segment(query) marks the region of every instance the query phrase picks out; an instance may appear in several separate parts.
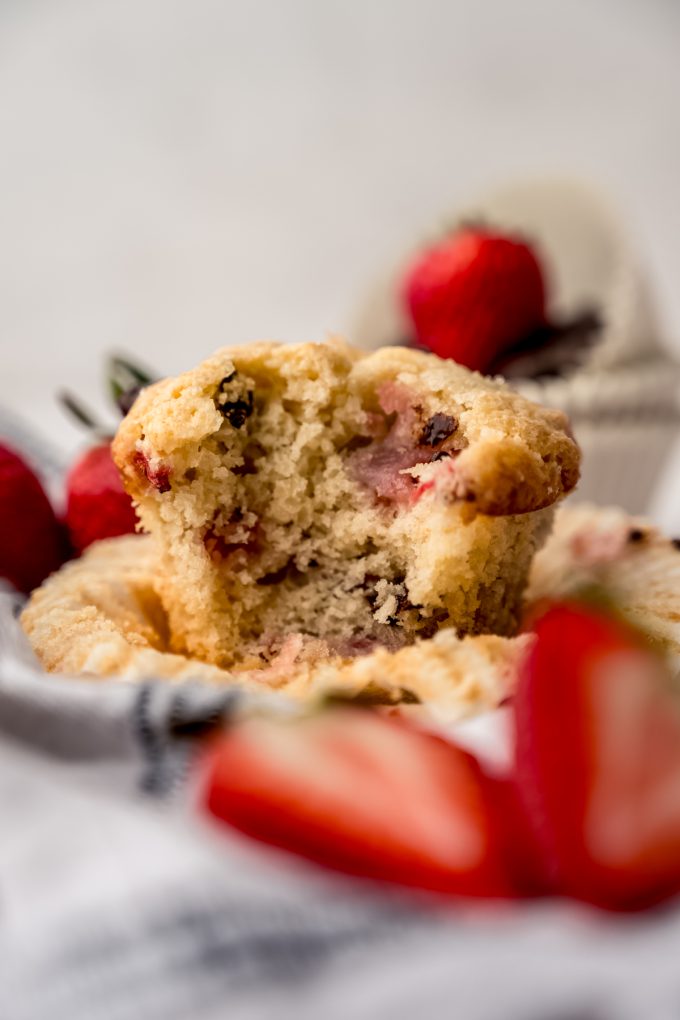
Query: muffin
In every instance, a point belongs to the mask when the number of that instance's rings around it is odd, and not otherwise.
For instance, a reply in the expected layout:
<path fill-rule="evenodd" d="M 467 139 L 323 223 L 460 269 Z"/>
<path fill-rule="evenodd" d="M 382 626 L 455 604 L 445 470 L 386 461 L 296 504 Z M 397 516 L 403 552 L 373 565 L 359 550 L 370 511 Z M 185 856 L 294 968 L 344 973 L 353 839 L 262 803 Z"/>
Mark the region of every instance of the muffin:
<path fill-rule="evenodd" d="M 222 350 L 190 372 L 142 391 L 112 444 L 114 458 L 157 552 L 156 587 L 168 621 L 170 650 L 233 671 L 267 669 L 296 642 L 295 662 L 352 657 L 383 648 L 391 653 L 449 628 L 460 637 L 482 633 L 509 634 L 515 630 L 531 560 L 549 531 L 554 503 L 575 487 L 580 455 L 561 413 L 540 408 L 498 383 L 419 351 L 387 347 L 368 356 L 340 341 L 289 346 L 267 343 Z"/>

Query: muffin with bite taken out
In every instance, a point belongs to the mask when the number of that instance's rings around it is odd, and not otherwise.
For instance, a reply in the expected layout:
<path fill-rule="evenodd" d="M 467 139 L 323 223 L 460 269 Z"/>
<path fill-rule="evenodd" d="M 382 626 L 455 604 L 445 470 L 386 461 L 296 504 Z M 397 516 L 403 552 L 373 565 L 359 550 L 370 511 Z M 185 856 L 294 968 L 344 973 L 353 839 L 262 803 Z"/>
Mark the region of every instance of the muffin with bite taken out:
<path fill-rule="evenodd" d="M 195 369 L 144 390 L 121 426 L 112 450 L 145 529 L 153 535 L 158 559 L 157 589 L 168 618 L 171 650 L 232 670 L 269 669 L 282 655 L 295 664 L 366 655 L 380 648 L 393 652 L 449 628 L 459 634 L 509 634 L 515 629 L 531 560 L 548 533 L 554 505 L 578 480 L 579 454 L 562 412 L 542 409 L 499 383 L 421 351 L 390 347 L 367 355 L 338 340 L 324 344 L 278 345 L 270 342 L 223 349 Z"/>

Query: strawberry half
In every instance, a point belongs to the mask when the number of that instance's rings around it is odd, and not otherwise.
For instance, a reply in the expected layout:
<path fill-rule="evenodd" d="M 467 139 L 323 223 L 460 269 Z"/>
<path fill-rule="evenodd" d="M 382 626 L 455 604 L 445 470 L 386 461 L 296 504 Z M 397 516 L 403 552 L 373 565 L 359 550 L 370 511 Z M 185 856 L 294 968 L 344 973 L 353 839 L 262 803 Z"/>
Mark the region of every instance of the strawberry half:
<path fill-rule="evenodd" d="M 344 707 L 332 709 L 300 721 L 253 719 L 236 726 L 216 745 L 209 763 L 205 796 L 209 812 L 248 835 L 345 872 L 427 890 L 473 896 L 502 896 L 510 893 L 486 779 L 472 756 L 439 738 L 396 719 L 372 712 Z"/>
<path fill-rule="evenodd" d="M 554 890 L 611 909 L 640 908 L 680 891 L 680 702 L 670 689 L 670 679 L 660 659 L 646 646 L 639 635 L 617 619 L 574 604 L 554 606 L 535 624 L 536 641 L 526 661 L 515 696 L 517 786 L 545 863 L 546 879 Z"/>
<path fill-rule="evenodd" d="M 450 235 L 421 254 L 408 271 L 403 282 L 403 301 L 412 321 L 418 343 L 444 358 L 450 358 L 474 370 L 486 371 L 501 353 L 507 350 L 545 324 L 545 289 L 541 269 L 533 250 L 521 240 L 477 228 L 467 228 Z"/>

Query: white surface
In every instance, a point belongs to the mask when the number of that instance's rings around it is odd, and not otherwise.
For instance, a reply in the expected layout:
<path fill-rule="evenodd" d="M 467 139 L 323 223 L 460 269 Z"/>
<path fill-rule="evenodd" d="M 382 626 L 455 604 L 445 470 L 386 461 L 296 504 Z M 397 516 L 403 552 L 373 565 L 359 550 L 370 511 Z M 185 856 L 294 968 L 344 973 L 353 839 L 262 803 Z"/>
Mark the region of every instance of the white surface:
<path fill-rule="evenodd" d="M 576 173 L 603 185 L 627 212 L 653 276 L 671 340 L 680 343 L 680 227 L 677 197 L 680 138 L 673 122 L 680 89 L 680 6 L 671 0 L 582 0 L 570 4 L 547 0 L 452 2 L 432 0 L 288 0 L 239 4 L 226 0 L 6 0 L 0 7 L 0 402 L 27 415 L 71 448 L 80 438 L 54 404 L 53 391 L 64 382 L 99 404 L 102 352 L 113 347 L 127 349 L 166 373 L 185 368 L 220 344 L 264 336 L 313 339 L 348 328 L 358 293 L 395 252 L 481 186 L 526 173 Z M 680 517 L 672 486 L 662 511 L 669 524 Z"/>

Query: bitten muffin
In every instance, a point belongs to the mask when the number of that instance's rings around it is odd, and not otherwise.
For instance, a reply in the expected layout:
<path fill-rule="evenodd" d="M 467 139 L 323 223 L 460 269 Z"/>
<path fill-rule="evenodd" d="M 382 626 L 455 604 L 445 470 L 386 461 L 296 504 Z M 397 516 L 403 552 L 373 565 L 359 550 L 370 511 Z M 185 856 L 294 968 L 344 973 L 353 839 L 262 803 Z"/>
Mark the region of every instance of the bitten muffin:
<path fill-rule="evenodd" d="M 158 549 L 158 591 L 168 617 L 171 649 L 229 669 L 266 669 L 293 635 L 301 644 L 297 659 L 360 655 L 382 646 L 392 651 L 451 627 L 460 635 L 484 633 L 509 634 L 515 628 L 531 559 L 549 531 L 553 503 L 577 484 L 579 455 L 562 413 L 542 409 L 497 383 L 429 354 L 391 347 L 366 355 L 339 341 L 291 346 L 266 343 L 222 350 L 190 372 L 143 390 L 121 427 L 112 450 L 145 529 L 153 535 Z"/>

